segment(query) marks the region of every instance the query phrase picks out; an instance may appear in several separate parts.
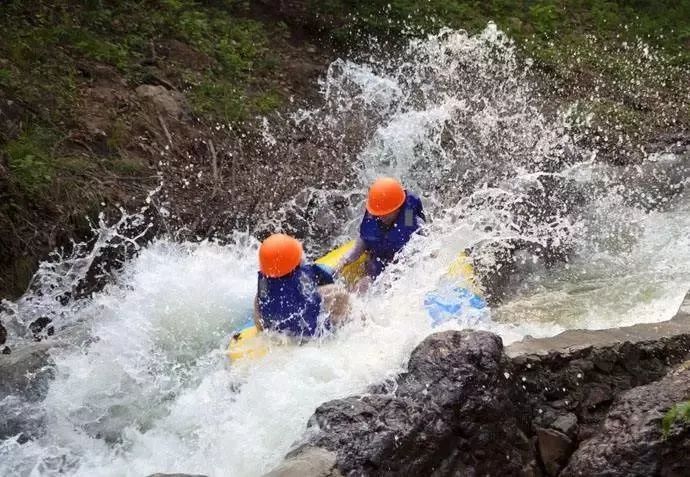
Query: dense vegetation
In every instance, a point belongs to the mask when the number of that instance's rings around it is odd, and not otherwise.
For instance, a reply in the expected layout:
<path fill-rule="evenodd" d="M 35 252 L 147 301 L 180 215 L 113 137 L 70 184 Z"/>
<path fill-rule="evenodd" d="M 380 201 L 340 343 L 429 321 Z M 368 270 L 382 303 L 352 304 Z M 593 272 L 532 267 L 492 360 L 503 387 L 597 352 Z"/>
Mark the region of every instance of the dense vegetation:
<path fill-rule="evenodd" d="M 190 45 L 205 58 L 206 67 L 200 71 L 182 65 L 174 74 L 181 87 L 187 89 L 194 112 L 231 121 L 242 119 L 246 110 L 260 110 L 274 106 L 276 98 L 270 93 L 246 94 L 251 81 L 272 65 L 266 55 L 267 38 L 262 23 L 234 16 L 243 9 L 242 3 L 232 0 L 199 3 L 189 0 L 136 1 L 108 2 L 97 0 L 68 1 L 64 0 L 28 2 L 16 0 L 5 4 L 0 11 L 0 24 L 3 40 L 0 44 L 0 86 L 6 96 L 33 113 L 18 131 L 0 131 L 11 172 L 17 185 L 27 193 L 37 192 L 49 184 L 57 169 L 74 167 L 73 159 L 65 162 L 52 156 L 53 145 L 78 121 L 80 84 L 89 80 L 86 62 L 96 62 L 114 67 L 132 86 L 151 81 L 149 65 L 155 60 L 154 42 L 161 39 L 177 39 Z M 117 131 L 113 131 L 110 147 L 117 149 Z"/>
<path fill-rule="evenodd" d="M 581 43 L 583 35 L 590 34 L 603 39 L 626 38 L 631 41 L 640 38 L 673 49 L 684 49 L 687 60 L 690 37 L 690 2 L 686 0 L 635 1 L 589 0 L 503 0 L 481 1 L 431 0 L 422 2 L 411 0 L 373 0 L 366 2 L 351 0 L 312 0 L 310 9 L 316 17 L 323 16 L 337 39 L 349 41 L 353 36 L 373 34 L 383 38 L 418 34 L 422 31 L 433 31 L 441 25 L 476 31 L 483 29 L 488 21 L 493 21 L 518 40 L 535 39 L 539 48 L 555 49 L 567 43 Z M 531 47 L 532 53 L 537 51 L 536 45 Z"/>
<path fill-rule="evenodd" d="M 647 132 L 647 137 L 672 125 L 676 130 L 687 131 L 690 119 L 687 69 L 690 57 L 690 0 L 673 1 L 539 0 L 524 1 L 390 0 L 281 0 L 127 0 L 116 2 L 100 0 L 7 0 L 0 5 L 0 254 L 0 295 L 21 292 L 38 259 L 51 249 L 87 231 L 85 216 L 101 209 L 101 203 L 125 203 L 136 191 L 148 189 L 155 153 L 141 145 L 145 132 L 159 127 L 158 120 L 143 108 L 134 90 L 141 85 L 161 85 L 184 96 L 190 111 L 184 126 L 198 130 L 214 122 L 235 123 L 279 107 L 286 99 L 277 79 L 282 64 L 292 61 L 282 48 L 288 40 L 304 50 L 303 36 L 324 51 L 366 48 L 365 40 L 372 35 L 393 43 L 446 26 L 477 31 L 493 20 L 512 36 L 562 97 L 581 102 L 586 112 L 596 112 L 607 126 Z M 661 52 L 654 63 L 639 63 L 640 51 L 647 43 Z M 676 98 L 685 98 L 685 103 L 675 106 Z"/>
<path fill-rule="evenodd" d="M 41 0 L 29 2 L 12 0 L 0 5 L 0 163 L 0 262 L 10 275 L 0 290 L 21 291 L 35 264 L 36 254 L 42 254 L 69 238 L 89 232 L 85 216 L 93 214 L 103 201 L 123 203 L 143 184 L 140 178 L 148 173 L 150 158 L 131 144 L 144 128 L 136 125 L 148 120 L 131 93 L 140 84 L 164 84 L 185 94 L 193 116 L 204 120 L 240 121 L 249 113 L 273 109 L 280 99 L 262 79 L 273 67 L 272 58 L 267 54 L 268 36 L 263 23 L 243 17 L 247 5 L 235 0 L 196 2 L 192 0 L 159 0 L 110 2 L 98 0 Z M 157 65 L 160 44 L 182 50 L 174 59 Z M 113 96 L 104 102 L 102 95 Z"/>

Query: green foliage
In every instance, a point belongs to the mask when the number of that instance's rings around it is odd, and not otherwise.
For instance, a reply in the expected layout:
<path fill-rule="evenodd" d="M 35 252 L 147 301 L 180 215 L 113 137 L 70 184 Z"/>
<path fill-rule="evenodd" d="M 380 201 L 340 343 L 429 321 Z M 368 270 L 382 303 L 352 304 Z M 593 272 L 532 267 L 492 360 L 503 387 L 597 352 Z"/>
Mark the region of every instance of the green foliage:
<path fill-rule="evenodd" d="M 8 143 L 2 150 L 7 155 L 9 169 L 12 177 L 19 188 L 26 193 L 33 194 L 43 191 L 52 182 L 54 171 L 54 166 L 49 148 L 53 141 L 53 137 L 51 133 L 44 129 L 37 128 L 26 132 L 15 140 Z"/>
<path fill-rule="evenodd" d="M 543 4 L 537 3 L 529 8 L 529 21 L 536 31 L 544 35 L 548 35 L 555 32 L 557 25 L 559 25 L 560 16 L 555 4 Z"/>
<path fill-rule="evenodd" d="M 677 422 L 683 422 L 690 425 L 690 401 L 685 402 L 682 402 L 675 405 L 666 413 L 662 421 L 662 428 L 663 436 L 666 437 L 669 435 L 672 425 Z"/>
<path fill-rule="evenodd" d="M 583 79 L 596 79 L 598 85 L 605 85 L 597 93 L 605 98 L 590 105 L 603 125 L 635 134 L 644 129 L 650 130 L 659 125 L 664 115 L 657 115 L 635 98 L 646 97 L 657 106 L 661 103 L 658 98 L 676 95 L 684 98 L 688 89 L 672 89 L 674 84 L 687 84 L 687 74 L 677 72 L 687 71 L 690 63 L 690 0 L 661 0 L 654 2 L 628 2 L 621 0 L 535 0 L 520 2 L 512 0 L 472 1 L 442 0 L 371 0 L 364 2 L 353 0 L 312 0 L 311 7 L 314 22 L 341 47 L 358 47 L 373 35 L 388 43 L 403 42 L 409 37 L 432 33 L 443 27 L 466 30 L 473 33 L 483 30 L 489 21 L 493 21 L 514 40 L 524 55 L 535 60 L 537 73 L 545 73 L 554 92 L 568 93 L 585 89 L 594 83 L 583 83 Z M 647 62 L 640 48 L 633 48 L 639 40 L 651 46 L 661 59 Z M 674 119 L 690 126 L 682 110 L 674 114 Z M 591 92 L 582 97 L 591 97 Z"/>
<path fill-rule="evenodd" d="M 618 6 L 615 2 L 605 1 L 595 2 L 591 9 L 591 16 L 597 29 L 602 30 L 612 29 L 620 25 L 621 19 Z"/>
<path fill-rule="evenodd" d="M 192 107 L 197 113 L 230 122 L 238 120 L 244 117 L 246 101 L 242 90 L 238 88 L 235 83 L 225 80 L 218 80 L 204 81 L 193 87 L 189 96 Z"/>
<path fill-rule="evenodd" d="M 10 178 L 20 191 L 27 196 L 36 198 L 41 195 L 45 195 L 53 182 L 57 177 L 78 176 L 96 169 L 96 165 L 93 159 L 82 156 L 74 156 L 54 157 L 53 149 L 57 136 L 55 132 L 46 127 L 34 127 L 21 134 L 17 139 L 10 141 L 1 149 L 0 154 L 6 155 L 10 174 Z"/>
<path fill-rule="evenodd" d="M 113 122 L 111 127 L 107 134 L 107 140 L 106 142 L 109 150 L 116 151 L 120 148 L 124 146 L 126 141 L 129 134 L 128 128 L 122 119 L 118 119 Z"/>
<path fill-rule="evenodd" d="M 250 87 L 271 63 L 268 59 L 267 36 L 261 23 L 239 17 L 248 7 L 248 2 L 233 0 L 126 0 L 119 2 L 108 2 L 101 0 L 40 0 L 33 2 L 10 0 L 0 11 L 0 28 L 3 32 L 3 41 L 0 45 L 0 87 L 7 89 L 10 95 L 46 114 L 42 119 L 55 123 L 63 123 L 72 119 L 76 102 L 75 79 L 80 75 L 76 65 L 84 61 L 104 63 L 118 68 L 134 84 L 143 77 L 141 62 L 150 54 L 151 42 L 166 39 L 177 39 L 188 44 L 213 60 L 213 64 L 194 82 L 208 83 L 232 81 L 235 89 L 241 91 L 240 97 L 249 97 L 250 89 L 261 96 L 262 91 Z M 227 107 L 209 107 L 214 99 L 228 106 L 227 87 L 207 88 L 197 95 L 206 98 L 196 113 L 212 115 L 218 110 L 226 111 Z M 234 106 L 232 113 L 222 115 L 239 121 L 252 109 L 250 101 L 246 108 Z M 14 68 L 6 69 L 1 61 L 8 59 Z M 178 71 L 178 77 L 189 76 L 186 71 Z"/>
<path fill-rule="evenodd" d="M 65 29 L 57 32 L 62 44 L 68 45 L 86 58 L 113 65 L 124 71 L 128 66 L 132 56 L 132 52 L 128 49 L 126 43 L 120 43 L 116 44 L 85 30 L 73 28 L 75 29 Z"/>
<path fill-rule="evenodd" d="M 282 103 L 280 95 L 274 91 L 270 91 L 256 98 L 255 103 L 256 110 L 260 113 L 267 113 L 276 109 Z"/>
<path fill-rule="evenodd" d="M 92 173 L 98 169 L 97 164 L 94 159 L 86 156 L 77 156 L 74 155 L 70 156 L 65 156 L 54 159 L 54 166 L 56 173 L 56 177 L 59 173 L 63 177 L 68 175 L 73 176 L 80 176 L 88 173 Z"/>
<path fill-rule="evenodd" d="M 518 2 L 513 0 L 473 1 L 441 0 L 428 0 L 421 2 L 410 0 L 372 0 L 365 2 L 354 0 L 311 0 L 310 5 L 314 23 L 323 24 L 318 18 L 326 18 L 336 41 L 352 42 L 363 36 L 372 35 L 389 37 L 416 34 L 441 25 L 475 31 L 481 29 L 491 20 L 520 40 L 536 34 L 548 40 L 567 43 L 569 35 L 591 33 L 601 38 L 612 38 L 619 35 L 630 40 L 640 37 L 650 40 L 663 46 L 681 50 L 690 32 L 690 0 L 662 0 L 654 2 L 627 2 L 620 0 L 536 0 L 528 2 Z"/>

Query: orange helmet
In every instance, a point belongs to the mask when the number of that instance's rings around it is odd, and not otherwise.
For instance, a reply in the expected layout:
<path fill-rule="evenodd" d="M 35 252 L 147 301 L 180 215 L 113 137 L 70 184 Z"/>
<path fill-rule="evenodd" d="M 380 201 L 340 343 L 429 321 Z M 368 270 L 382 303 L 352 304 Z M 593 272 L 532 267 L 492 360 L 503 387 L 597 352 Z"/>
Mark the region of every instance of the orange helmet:
<path fill-rule="evenodd" d="M 393 178 L 388 177 L 384 177 L 376 180 L 372 185 L 369 190 L 366 207 L 367 211 L 374 216 L 383 216 L 393 212 L 404 204 L 406 197 L 405 190 L 399 181 Z"/>
<path fill-rule="evenodd" d="M 302 260 L 303 251 L 301 243 L 296 239 L 290 236 L 283 234 L 274 234 L 263 241 L 259 249 L 259 259 L 260 269 L 263 274 L 272 278 L 276 278 L 284 276 L 295 270 Z"/>

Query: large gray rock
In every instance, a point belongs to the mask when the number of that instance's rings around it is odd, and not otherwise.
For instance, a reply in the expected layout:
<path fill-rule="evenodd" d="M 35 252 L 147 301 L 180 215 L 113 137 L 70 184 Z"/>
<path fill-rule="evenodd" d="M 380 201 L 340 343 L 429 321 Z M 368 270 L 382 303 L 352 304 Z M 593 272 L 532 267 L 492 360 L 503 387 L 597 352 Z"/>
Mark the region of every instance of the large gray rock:
<path fill-rule="evenodd" d="M 514 357 L 511 361 L 511 372 L 522 391 L 518 399 L 527 406 L 526 417 L 535 427 L 555 429 L 569 436 L 576 444 L 595 435 L 617 396 L 629 389 L 656 381 L 664 377 L 668 371 L 688 358 L 690 347 L 690 334 L 682 334 L 673 337 L 633 344 L 626 342 L 604 347 L 590 347 L 568 352 L 553 352 L 546 355 L 530 355 Z"/>
<path fill-rule="evenodd" d="M 506 348 L 506 354 L 511 357 L 530 355 L 546 356 L 553 353 L 567 354 L 596 347 L 610 347 L 624 343 L 633 344 L 654 342 L 676 336 L 690 334 L 690 293 L 689 291 L 675 316 L 669 320 L 661 322 L 636 324 L 631 326 L 599 330 L 569 330 L 550 338 L 528 339 L 514 343 Z M 601 371 L 606 372 L 610 370 L 611 360 L 615 358 L 615 353 L 608 353 L 608 357 L 602 355 L 595 363 Z"/>
<path fill-rule="evenodd" d="M 336 454 L 337 467 L 345 475 L 518 475 L 529 472 L 534 466 L 534 449 L 517 419 L 520 414 L 511 395 L 511 384 L 504 374 L 507 363 L 503 355 L 501 338 L 487 332 L 458 332 L 450 331 L 431 335 L 412 353 L 407 372 L 399 376 L 393 387 L 379 386 L 371 389 L 372 393 L 324 403 L 318 408 L 309 425 L 320 430 L 309 442 Z M 291 455 L 300 455 L 299 449 Z"/>
<path fill-rule="evenodd" d="M 661 419 L 673 404 L 690 399 L 690 371 L 683 369 L 656 382 L 634 388 L 622 394 L 611 408 L 600 432 L 580 446 L 561 475 L 566 476 L 598 475 L 617 476 L 687 476 L 690 471 L 690 425 L 677 424 L 667 439 L 662 436 Z"/>
<path fill-rule="evenodd" d="M 579 330 L 568 331 L 552 338 L 525 341 L 506 347 L 506 354 L 511 357 L 512 373 L 524 391 L 520 399 L 528 403 L 530 421 L 537 427 L 554 429 L 564 433 L 576 444 L 596 435 L 612 404 L 617 396 L 634 387 L 648 384 L 663 378 L 673 367 L 687 360 L 690 350 L 690 293 L 674 318 L 665 322 L 614 329 L 593 331 Z"/>

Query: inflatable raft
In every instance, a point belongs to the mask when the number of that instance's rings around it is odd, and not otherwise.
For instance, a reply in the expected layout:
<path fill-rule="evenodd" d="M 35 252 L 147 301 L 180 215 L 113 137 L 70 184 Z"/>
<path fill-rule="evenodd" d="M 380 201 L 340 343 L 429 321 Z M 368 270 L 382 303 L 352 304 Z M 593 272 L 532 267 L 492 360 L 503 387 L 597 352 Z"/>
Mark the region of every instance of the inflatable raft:
<path fill-rule="evenodd" d="M 481 297 L 475 281 L 474 270 L 466 255 L 463 251 L 453 261 L 438 288 L 426 296 L 424 304 L 434 327 L 462 314 L 471 313 L 476 313 L 486 308 L 486 303 Z M 267 354 L 272 344 L 270 336 L 259 331 L 254 324 L 252 317 L 241 328 L 232 335 L 227 351 L 227 355 L 232 362 L 242 359 L 257 359 Z M 351 250 L 356 241 L 352 240 L 333 250 L 314 262 L 334 269 L 340 259 Z M 364 267 L 367 257 L 364 253 L 357 261 L 350 264 L 341 271 L 341 277 L 349 284 L 353 284 L 364 276 Z"/>

